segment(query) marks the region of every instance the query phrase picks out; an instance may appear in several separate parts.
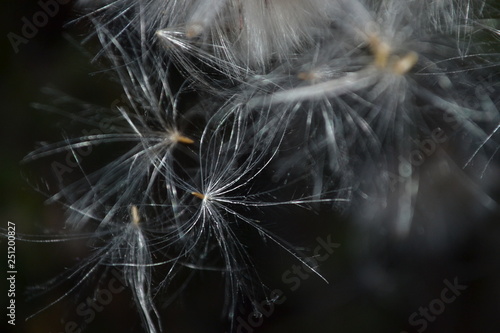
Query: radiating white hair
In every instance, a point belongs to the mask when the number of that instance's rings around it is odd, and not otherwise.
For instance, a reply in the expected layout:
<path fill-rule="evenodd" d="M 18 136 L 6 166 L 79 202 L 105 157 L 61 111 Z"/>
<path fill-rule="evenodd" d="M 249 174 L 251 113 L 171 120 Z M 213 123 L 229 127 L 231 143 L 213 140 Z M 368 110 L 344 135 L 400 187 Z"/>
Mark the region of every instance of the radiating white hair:
<path fill-rule="evenodd" d="M 419 191 L 420 169 L 426 159 L 446 155 L 443 143 L 459 151 L 456 162 L 468 166 L 484 157 L 484 168 L 497 167 L 500 125 L 498 71 L 500 63 L 495 30 L 484 20 L 489 2 L 477 0 L 418 1 L 414 0 L 115 0 L 83 1 L 79 3 L 85 8 L 103 49 L 97 56 L 108 61 L 127 97 L 127 106 L 114 110 L 116 127 L 111 132 L 77 138 L 44 147 L 27 156 L 27 161 L 95 144 L 128 143 L 129 149 L 94 173 L 85 173 L 83 180 L 66 186 L 52 198 L 65 204 L 69 211 L 69 225 L 77 230 L 90 226 L 95 232 L 90 238 L 107 239 L 83 268 L 92 273 L 98 264 L 121 267 L 149 333 L 162 330 L 152 295 L 168 283 L 176 268 L 218 269 L 226 274 L 230 320 L 234 320 L 236 306 L 242 297 L 255 302 L 266 293 L 238 230 L 249 228 L 306 264 L 303 259 L 290 245 L 255 218 L 257 212 L 273 206 L 329 207 L 347 206 L 357 223 L 383 228 L 401 239 L 412 234 L 412 220 Z M 154 283 L 150 271 L 162 264 L 171 268 L 161 283 Z M 222 264 L 214 268 L 207 263 L 210 256 L 220 257 Z"/>

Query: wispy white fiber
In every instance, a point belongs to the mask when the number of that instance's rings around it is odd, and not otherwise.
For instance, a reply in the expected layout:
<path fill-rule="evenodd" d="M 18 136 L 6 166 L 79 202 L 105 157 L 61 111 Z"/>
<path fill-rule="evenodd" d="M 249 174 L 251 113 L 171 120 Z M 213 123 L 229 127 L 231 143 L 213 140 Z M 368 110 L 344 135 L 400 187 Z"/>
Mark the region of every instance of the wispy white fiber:
<path fill-rule="evenodd" d="M 162 322 L 159 299 L 181 269 L 218 271 L 225 280 L 225 313 L 234 330 L 237 306 L 248 301 L 258 313 L 257 303 L 270 296 L 252 257 L 244 233 L 258 234 L 264 245 L 282 249 L 321 278 L 320 269 L 313 267 L 280 234 L 296 207 L 314 211 L 342 208 L 361 226 L 384 231 L 389 239 L 406 239 L 416 232 L 413 222 L 418 202 L 425 201 L 420 191 L 426 162 L 435 158 L 468 169 L 482 162 L 480 174 L 499 163 L 500 49 L 492 2 L 477 0 L 153 0 L 88 0 L 79 2 L 93 28 L 89 38 L 96 37 L 102 47 L 95 57 L 123 90 L 126 102 L 105 112 L 95 107 L 97 115 L 110 119 L 113 126 L 100 133 L 70 137 L 58 143 L 45 145 L 26 156 L 26 161 L 45 160 L 65 152 L 74 156 L 83 179 L 67 184 L 63 178 L 60 190 L 50 198 L 68 208 L 68 228 L 91 238 L 93 252 L 86 262 L 72 272 L 84 281 L 103 267 L 118 267 L 132 293 L 145 332 L 169 331 Z M 77 154 L 78 149 L 99 146 L 118 153 L 90 172 Z M 283 219 L 271 222 L 261 217 L 276 207 L 284 211 Z M 95 124 L 84 114 L 71 117 L 85 124 Z M 154 279 L 157 269 L 165 274 Z M 63 296 L 69 296 L 81 282 Z"/>

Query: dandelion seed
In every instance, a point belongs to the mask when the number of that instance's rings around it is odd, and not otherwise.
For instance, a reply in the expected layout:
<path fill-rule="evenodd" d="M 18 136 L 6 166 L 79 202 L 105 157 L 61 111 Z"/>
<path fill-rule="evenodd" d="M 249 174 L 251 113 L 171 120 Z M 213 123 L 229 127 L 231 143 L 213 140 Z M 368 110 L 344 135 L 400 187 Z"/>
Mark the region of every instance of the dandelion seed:
<path fill-rule="evenodd" d="M 137 206 L 133 205 L 131 207 L 131 211 L 132 223 L 136 225 L 138 225 L 140 221 L 140 218 Z"/>
<path fill-rule="evenodd" d="M 169 135 L 170 138 L 173 143 L 177 142 L 190 145 L 195 143 L 195 141 L 194 140 L 189 138 L 189 137 L 184 136 L 179 133 L 175 131 L 173 133 Z"/>
<path fill-rule="evenodd" d="M 191 192 L 191 194 L 198 198 L 202 200 L 205 200 L 206 198 L 206 196 L 198 192 Z"/>
<path fill-rule="evenodd" d="M 411 52 L 406 55 L 400 59 L 399 59 L 395 62 L 393 70 L 396 74 L 403 75 L 409 72 L 416 64 L 418 60 L 418 56 L 415 52 Z"/>
<path fill-rule="evenodd" d="M 197 23 L 192 23 L 194 24 L 190 24 L 186 30 L 186 36 L 188 39 L 192 39 L 198 36 L 202 33 L 203 29 L 203 27 L 202 25 Z"/>
<path fill-rule="evenodd" d="M 379 68 L 386 68 L 389 61 L 389 59 L 391 52 L 390 46 L 386 43 L 379 40 L 378 37 L 374 36 L 370 36 L 369 41 L 370 39 L 370 46 L 374 55 L 375 55 L 375 65 Z"/>

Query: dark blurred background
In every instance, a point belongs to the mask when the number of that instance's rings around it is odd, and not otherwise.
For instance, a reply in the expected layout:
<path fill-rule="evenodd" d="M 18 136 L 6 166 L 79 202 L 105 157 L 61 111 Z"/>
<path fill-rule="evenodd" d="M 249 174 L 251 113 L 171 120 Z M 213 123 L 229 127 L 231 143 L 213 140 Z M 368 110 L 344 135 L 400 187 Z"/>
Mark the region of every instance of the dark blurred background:
<path fill-rule="evenodd" d="M 293 243 L 315 248 L 318 243 L 317 236 L 341 244 L 320 266 L 320 271 L 330 284 L 309 273 L 283 275 L 297 265 L 296 261 L 278 248 L 259 246 L 249 249 L 266 283 L 273 289 L 280 289 L 284 294 L 283 302 L 261 319 L 251 318 L 244 310 L 240 315 L 245 325 L 241 324 L 240 332 L 438 332 L 500 332 L 500 222 L 498 204 L 498 170 L 492 169 L 487 181 L 494 185 L 489 190 L 494 200 L 487 204 L 468 181 L 457 181 L 453 174 L 424 182 L 421 189 L 421 204 L 417 206 L 413 236 L 404 240 L 394 240 L 384 229 L 358 227 L 346 216 L 338 216 L 328 213 L 317 215 L 298 211 L 289 231 L 277 230 Z M 75 18 L 70 4 L 63 5 L 27 42 L 19 44 L 16 53 L 8 37 L 10 32 L 22 37 L 23 16 L 30 21 L 41 9 L 37 1 L 5 0 L 1 2 L 0 100 L 2 104 L 0 181 L 1 185 L 0 224 L 5 229 L 8 221 L 15 222 L 18 234 L 42 234 L 64 228 L 64 215 L 61 206 L 44 204 L 45 197 L 30 186 L 43 180 L 45 171 L 37 169 L 37 164 L 22 165 L 21 160 L 41 142 L 60 141 L 66 124 L 63 116 L 31 107 L 32 103 L 50 104 L 52 98 L 41 91 L 48 86 L 87 102 L 107 106 L 122 94 L 97 64 L 90 64 L 95 47 L 91 42 L 82 47 L 79 42 L 89 34 L 86 24 L 66 24 Z M 16 252 L 17 277 L 16 282 L 16 327 L 6 325 L 6 241 L 0 239 L 1 315 L 0 331 L 26 333 L 79 332 L 80 326 L 73 327 L 66 324 L 79 319 L 74 310 L 79 303 L 73 293 L 28 321 L 24 319 L 56 300 L 72 286 L 65 284 L 36 297 L 29 287 L 39 285 L 65 271 L 85 257 L 85 245 L 81 242 L 47 244 L 17 241 Z M 192 277 L 185 291 L 168 305 L 159 307 L 165 332 L 222 332 L 226 329 L 220 316 L 222 285 L 217 273 L 200 273 Z M 125 291 L 115 296 L 87 327 L 86 332 L 142 332 L 140 322 L 133 308 L 129 292 Z M 441 310 L 439 302 L 447 285 L 445 281 L 465 286 L 465 290 Z M 431 306 L 440 314 L 425 319 L 419 308 Z M 409 323 L 409 317 L 416 312 L 415 323 Z M 433 173 L 433 162 L 429 161 L 428 172 Z"/>
<path fill-rule="evenodd" d="M 43 179 L 45 170 L 37 170 L 38 166 L 32 164 L 22 165 L 21 160 L 41 142 L 55 142 L 61 140 L 65 124 L 64 117 L 32 107 L 33 103 L 50 105 L 52 98 L 42 91 L 46 88 L 52 88 L 97 104 L 109 105 L 113 98 L 108 95 L 118 93 L 111 88 L 109 82 L 98 75 L 88 75 L 98 68 L 90 64 L 91 58 L 80 49 L 79 43 L 87 34 L 85 26 L 65 25 L 73 20 L 72 1 L 62 4 L 50 15 L 39 15 L 43 8 L 37 1 L 21 0 L 17 1 L 3 0 L 0 4 L 1 11 L 0 68 L 0 93 L 2 121 L 0 121 L 1 149 L 0 180 L 2 192 L 0 204 L 1 227 L 6 229 L 8 220 L 15 223 L 18 234 L 42 234 L 64 228 L 63 210 L 58 205 L 44 205 L 46 197 L 35 190 L 38 182 Z M 1 332 L 65 332 L 62 320 L 65 305 L 57 305 L 31 320 L 25 321 L 27 317 L 57 298 L 50 291 L 45 295 L 29 300 L 33 293 L 27 288 L 41 284 L 61 273 L 68 267 L 75 264 L 82 252 L 78 244 L 59 244 L 55 246 L 17 241 L 16 254 L 17 275 L 16 280 L 16 327 L 7 325 L 6 308 L 8 299 L 6 285 L 7 244 L 3 238 L 0 242 L 2 257 L 0 261 L 2 319 L 0 325 Z M 28 39 L 23 36 L 24 23 L 23 18 L 30 22 L 39 20 L 39 27 L 29 30 Z M 21 42 L 14 47 L 12 40 Z"/>

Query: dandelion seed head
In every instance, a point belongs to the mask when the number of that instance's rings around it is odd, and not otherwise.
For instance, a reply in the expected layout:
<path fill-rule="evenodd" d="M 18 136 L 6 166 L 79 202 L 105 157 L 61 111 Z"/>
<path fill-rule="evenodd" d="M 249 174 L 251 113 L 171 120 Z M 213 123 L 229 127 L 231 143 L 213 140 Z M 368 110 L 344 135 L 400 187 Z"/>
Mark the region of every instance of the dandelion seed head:
<path fill-rule="evenodd" d="M 473 73 L 482 74 L 500 65 L 499 55 L 488 49 L 491 43 L 477 43 L 478 20 L 485 11 L 485 1 L 341 0 L 187 0 L 111 0 L 101 1 L 87 15 L 102 49 L 95 57 L 107 65 L 106 71 L 122 86 L 125 102 L 106 109 L 114 123 L 105 133 L 82 135 L 42 147 L 27 157 L 31 160 L 69 152 L 83 179 L 64 185 L 50 200 L 62 203 L 68 210 L 68 224 L 71 230 L 91 230 L 91 257 L 74 271 L 83 276 L 79 285 L 102 269 L 117 268 L 130 288 L 145 330 L 152 333 L 162 331 L 157 308 L 165 291 L 181 270 L 221 272 L 225 283 L 225 315 L 234 326 L 238 305 L 249 300 L 259 317 L 258 302 L 269 295 L 252 258 L 246 234 L 254 232 L 262 243 L 282 249 L 322 278 L 279 233 L 279 227 L 288 228 L 288 207 L 304 208 L 312 211 L 345 205 L 357 223 L 389 233 L 401 240 L 412 236 L 416 204 L 421 198 L 422 170 L 427 159 L 442 159 L 448 144 L 464 154 L 466 168 L 475 163 L 483 152 L 492 152 L 484 164 L 491 165 L 498 154 L 499 113 L 498 84 L 485 81 L 479 90 L 471 90 L 481 81 Z M 76 150 L 87 147 L 111 147 L 117 143 L 121 149 L 95 170 L 88 171 Z M 272 208 L 281 207 L 284 215 L 271 226 L 265 215 Z M 164 274 L 157 281 L 151 277 L 157 268 Z M 84 113 L 77 119 L 93 126 Z M 438 139 L 428 142 L 438 132 Z"/>

